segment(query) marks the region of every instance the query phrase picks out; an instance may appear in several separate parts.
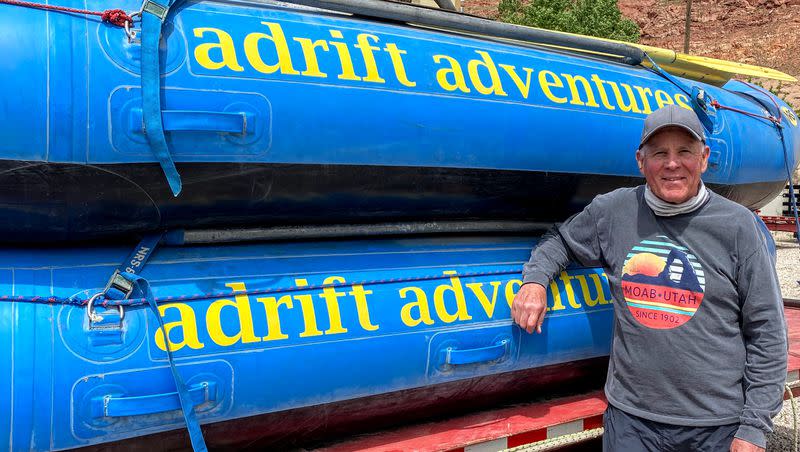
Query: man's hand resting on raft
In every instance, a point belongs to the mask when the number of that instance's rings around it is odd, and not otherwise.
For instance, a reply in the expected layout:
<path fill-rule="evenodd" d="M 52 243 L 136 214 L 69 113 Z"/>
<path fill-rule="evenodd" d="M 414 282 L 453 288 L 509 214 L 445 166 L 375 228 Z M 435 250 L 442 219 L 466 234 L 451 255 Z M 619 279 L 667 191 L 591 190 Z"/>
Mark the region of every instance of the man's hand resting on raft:
<path fill-rule="evenodd" d="M 522 328 L 531 334 L 535 329 L 537 333 L 541 333 L 541 328 L 545 315 L 547 300 L 547 295 L 545 287 L 536 283 L 528 283 L 521 286 L 514 299 L 511 307 L 512 319 Z"/>

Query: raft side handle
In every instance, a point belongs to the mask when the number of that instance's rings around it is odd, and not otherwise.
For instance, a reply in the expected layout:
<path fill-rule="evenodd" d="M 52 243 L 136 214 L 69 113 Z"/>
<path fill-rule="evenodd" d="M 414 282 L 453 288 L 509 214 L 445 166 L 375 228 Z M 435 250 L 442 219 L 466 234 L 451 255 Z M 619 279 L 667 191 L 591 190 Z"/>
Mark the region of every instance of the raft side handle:
<path fill-rule="evenodd" d="M 495 344 L 485 347 L 466 349 L 456 349 L 450 346 L 444 350 L 446 366 L 457 365 L 476 364 L 476 363 L 496 361 L 502 359 L 507 353 L 509 349 L 508 345 L 509 341 L 504 339 Z"/>
<path fill-rule="evenodd" d="M 167 393 L 128 397 L 117 395 L 105 395 L 92 398 L 92 406 L 91 411 L 94 417 L 116 417 L 146 415 L 182 409 L 177 392 Z M 217 382 L 203 382 L 191 385 L 188 392 L 194 406 L 198 406 L 208 402 L 217 401 Z"/>
<path fill-rule="evenodd" d="M 180 110 L 163 110 L 162 114 L 163 128 L 165 132 L 176 131 L 197 131 L 230 133 L 244 135 L 248 133 L 248 124 L 253 125 L 253 114 L 246 112 L 223 112 Z M 131 108 L 129 122 L 129 129 L 134 132 L 141 133 L 146 133 L 141 108 Z"/>

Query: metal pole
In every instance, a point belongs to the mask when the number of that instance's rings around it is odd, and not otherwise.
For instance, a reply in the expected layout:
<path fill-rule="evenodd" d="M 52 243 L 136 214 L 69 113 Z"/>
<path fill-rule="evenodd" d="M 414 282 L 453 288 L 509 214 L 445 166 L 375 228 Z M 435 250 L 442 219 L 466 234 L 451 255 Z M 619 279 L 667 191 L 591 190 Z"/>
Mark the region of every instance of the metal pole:
<path fill-rule="evenodd" d="M 436 222 L 385 223 L 364 225 L 342 225 L 281 227 L 250 229 L 186 230 L 175 242 L 179 244 L 200 244 L 257 241 L 331 239 L 353 237 L 376 237 L 406 235 L 459 234 L 479 234 L 490 233 L 536 235 L 543 233 L 551 227 L 550 223 L 515 221 L 443 221 Z"/>
<path fill-rule="evenodd" d="M 690 32 L 691 14 L 692 4 L 692 0 L 687 0 L 686 10 L 685 25 L 684 48 L 683 52 L 686 54 L 689 54 Z"/>
<path fill-rule="evenodd" d="M 442 9 L 453 11 L 457 11 L 456 10 L 455 6 L 451 0 L 435 0 L 436 4 Z"/>

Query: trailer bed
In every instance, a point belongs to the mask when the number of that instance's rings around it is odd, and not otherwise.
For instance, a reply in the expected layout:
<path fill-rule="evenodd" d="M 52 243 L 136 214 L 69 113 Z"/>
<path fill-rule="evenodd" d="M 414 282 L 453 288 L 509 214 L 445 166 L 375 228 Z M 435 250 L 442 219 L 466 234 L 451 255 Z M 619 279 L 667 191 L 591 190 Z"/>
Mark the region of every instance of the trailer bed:
<path fill-rule="evenodd" d="M 317 449 L 324 452 L 365 451 L 417 451 L 480 452 L 497 451 L 521 447 L 532 450 L 551 450 L 602 436 L 602 417 L 607 404 L 602 388 L 590 392 L 548 400 L 542 400 L 454 417 L 443 421 L 412 425 L 390 430 L 358 436 L 344 441 L 324 446 Z M 800 395 L 800 307 L 786 307 L 785 311 L 789 336 L 789 352 L 787 382 L 794 396 Z M 787 391 L 784 398 L 791 397 Z"/>

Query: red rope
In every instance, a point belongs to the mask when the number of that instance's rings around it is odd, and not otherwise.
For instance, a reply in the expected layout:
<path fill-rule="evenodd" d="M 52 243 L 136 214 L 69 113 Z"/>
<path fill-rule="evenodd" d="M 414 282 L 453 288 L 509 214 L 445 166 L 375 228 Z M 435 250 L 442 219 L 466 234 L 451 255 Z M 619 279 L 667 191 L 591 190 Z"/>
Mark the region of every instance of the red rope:
<path fill-rule="evenodd" d="M 781 120 L 773 116 L 768 116 L 760 115 L 749 112 L 739 109 L 733 107 L 729 107 L 721 104 L 715 100 L 710 103 L 714 108 L 722 110 L 727 110 L 735 112 L 756 118 L 763 119 L 771 122 L 779 126 L 780 126 Z"/>
<path fill-rule="evenodd" d="M 711 105 L 718 109 L 728 110 L 753 117 L 770 121 L 779 127 L 781 127 L 782 119 L 782 113 L 779 105 L 771 95 L 764 90 L 744 81 L 738 81 L 741 83 L 765 95 L 772 103 L 778 113 L 778 117 L 770 115 L 768 116 L 760 115 L 752 113 L 731 107 L 725 106 L 720 104 L 715 100 L 711 102 Z"/>
<path fill-rule="evenodd" d="M 0 0 L 0 4 L 6 4 L 31 8 L 66 12 L 90 15 L 100 16 L 102 21 L 108 23 L 121 27 L 125 26 L 125 22 L 132 22 L 132 18 L 124 11 L 119 9 L 115 9 L 103 11 L 93 11 L 59 6 L 42 4 L 17 0 Z"/>
<path fill-rule="evenodd" d="M 774 97 L 768 93 L 764 90 L 748 82 L 739 81 L 752 89 L 760 92 L 766 96 L 772 103 L 775 107 L 778 114 L 778 120 L 782 119 L 782 115 L 780 107 Z"/>

